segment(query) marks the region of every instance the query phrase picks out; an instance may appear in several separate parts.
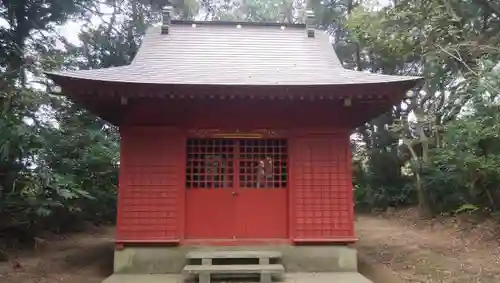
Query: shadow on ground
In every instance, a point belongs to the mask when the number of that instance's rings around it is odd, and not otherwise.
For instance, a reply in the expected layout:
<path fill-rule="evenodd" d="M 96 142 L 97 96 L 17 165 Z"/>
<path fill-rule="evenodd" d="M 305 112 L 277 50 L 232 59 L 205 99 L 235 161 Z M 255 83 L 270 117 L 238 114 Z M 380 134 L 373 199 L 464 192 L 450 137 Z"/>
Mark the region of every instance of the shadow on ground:
<path fill-rule="evenodd" d="M 72 253 L 68 253 L 62 260 L 61 267 L 70 270 L 80 270 L 90 268 L 94 270 L 93 274 L 96 276 L 100 276 L 105 277 L 111 275 L 113 272 L 114 248 L 113 243 L 99 243 L 98 245 L 94 245 L 88 248 L 80 250 L 76 250 Z"/>

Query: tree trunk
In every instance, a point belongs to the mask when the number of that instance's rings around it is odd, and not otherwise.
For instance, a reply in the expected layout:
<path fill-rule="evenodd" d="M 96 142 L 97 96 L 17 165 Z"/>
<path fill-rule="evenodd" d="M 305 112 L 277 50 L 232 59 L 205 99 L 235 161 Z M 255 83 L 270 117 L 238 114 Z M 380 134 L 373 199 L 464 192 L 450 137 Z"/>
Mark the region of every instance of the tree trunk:
<path fill-rule="evenodd" d="M 432 217 L 430 206 L 428 200 L 422 180 L 421 173 L 421 167 L 419 164 L 418 169 L 414 171 L 416 180 L 416 186 L 418 202 L 418 206 L 420 214 L 422 217 L 427 219 Z M 413 142 L 405 140 L 403 141 L 408 148 L 412 156 L 413 161 L 419 163 L 420 161 L 418 156 L 413 148 Z M 424 147 L 422 144 L 423 156 L 422 161 L 428 160 L 428 152 Z M 428 148 L 428 144 L 425 148 L 429 149 Z"/>

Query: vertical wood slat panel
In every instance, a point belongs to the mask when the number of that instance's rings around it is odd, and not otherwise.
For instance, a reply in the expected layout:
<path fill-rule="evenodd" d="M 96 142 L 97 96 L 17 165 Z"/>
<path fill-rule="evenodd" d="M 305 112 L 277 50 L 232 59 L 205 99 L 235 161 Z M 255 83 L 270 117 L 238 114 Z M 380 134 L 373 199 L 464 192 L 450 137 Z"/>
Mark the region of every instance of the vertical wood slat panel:
<path fill-rule="evenodd" d="M 180 203 L 182 197 L 183 179 L 182 169 L 183 150 L 182 135 L 177 130 L 164 127 L 130 127 L 121 130 L 121 156 L 119 194 L 118 201 L 117 241 L 138 242 L 156 241 L 160 242 L 179 241 L 182 233 L 180 225 L 182 217 Z"/>

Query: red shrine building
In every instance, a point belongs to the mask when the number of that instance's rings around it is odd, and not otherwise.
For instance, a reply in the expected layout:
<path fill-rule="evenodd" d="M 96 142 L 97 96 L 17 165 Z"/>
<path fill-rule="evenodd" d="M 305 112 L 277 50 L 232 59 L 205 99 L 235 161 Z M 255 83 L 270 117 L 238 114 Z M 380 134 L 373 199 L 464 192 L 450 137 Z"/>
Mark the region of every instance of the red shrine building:
<path fill-rule="evenodd" d="M 333 48 L 328 35 L 309 24 L 295 24 L 173 21 L 168 13 L 164 13 L 162 26 L 149 29 L 131 65 L 91 70 L 53 72 L 47 74 L 73 102 L 120 127 L 121 151 L 116 238 L 117 252 L 135 247 L 284 245 L 297 246 L 306 244 L 337 245 L 355 242 L 349 135 L 354 128 L 387 111 L 401 100 L 406 92 L 415 86 L 419 78 L 367 73 L 344 69 Z"/>

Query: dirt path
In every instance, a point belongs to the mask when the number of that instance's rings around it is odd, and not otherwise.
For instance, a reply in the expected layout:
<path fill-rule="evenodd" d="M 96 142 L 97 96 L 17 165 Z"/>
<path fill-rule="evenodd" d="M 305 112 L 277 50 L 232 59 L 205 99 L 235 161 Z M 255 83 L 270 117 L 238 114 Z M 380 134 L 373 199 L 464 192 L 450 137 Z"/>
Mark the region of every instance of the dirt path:
<path fill-rule="evenodd" d="M 370 216 L 359 216 L 357 224 L 357 228 L 359 240 L 357 247 L 364 264 L 371 263 L 382 264 L 394 275 L 400 278 L 401 282 L 464 283 L 495 283 L 500 282 L 500 247 L 498 242 L 490 241 L 474 241 L 474 234 L 465 235 L 447 227 L 442 227 L 438 230 L 417 228 L 413 225 L 396 220 Z"/>
<path fill-rule="evenodd" d="M 360 240 L 357 244 L 360 260 L 360 271 L 376 283 L 480 283 L 500 283 L 500 244 L 496 241 L 480 239 L 476 234 L 464 234 L 448 227 L 442 227 L 431 229 L 425 225 L 417 227 L 394 215 L 391 219 L 373 216 L 359 216 L 357 223 L 357 229 Z M 36 252 L 25 252 L 15 257 L 23 267 L 15 270 L 11 263 L 0 263 L 0 283 L 56 283 L 60 282 L 83 283 L 99 283 L 112 272 L 113 242 L 113 228 L 104 228 L 91 233 L 69 235 L 64 239 L 48 241 L 44 247 Z"/>

